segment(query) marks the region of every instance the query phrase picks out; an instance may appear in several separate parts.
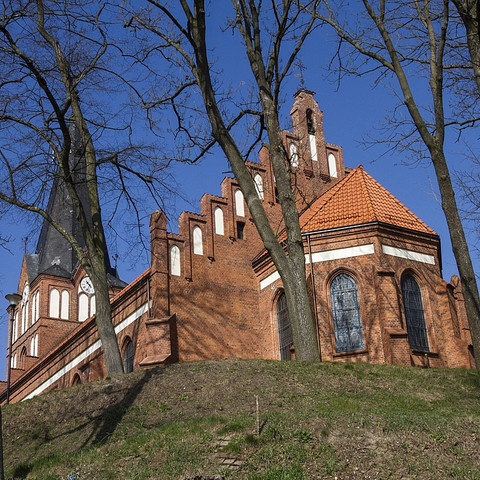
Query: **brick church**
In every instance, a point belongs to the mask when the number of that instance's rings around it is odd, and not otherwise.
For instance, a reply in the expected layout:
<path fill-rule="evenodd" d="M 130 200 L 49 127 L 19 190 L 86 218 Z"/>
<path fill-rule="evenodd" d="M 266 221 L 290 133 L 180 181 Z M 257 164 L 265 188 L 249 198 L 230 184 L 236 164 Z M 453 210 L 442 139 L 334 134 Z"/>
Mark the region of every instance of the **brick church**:
<path fill-rule="evenodd" d="M 317 339 L 323 361 L 344 361 L 439 367 L 473 367 L 473 353 L 459 279 L 454 275 L 449 283 L 442 279 L 439 236 L 369 175 L 363 167 L 345 168 L 341 147 L 325 142 L 322 114 L 311 91 L 303 89 L 297 92 L 291 112 L 292 130 L 283 132 L 285 147 L 289 154 L 291 177 L 297 193 L 301 228 L 304 238 L 307 281 L 317 328 Z M 128 285 L 119 280 L 114 269 L 109 268 L 114 324 L 126 371 L 194 360 L 232 358 L 292 359 L 295 353 L 282 282 L 257 233 L 235 178 L 225 177 L 221 184 L 221 195 L 205 194 L 200 201 L 200 213 L 184 212 L 179 217 L 179 233 L 168 232 L 165 213 L 156 210 L 150 217 L 151 267 Z M 104 378 L 103 354 L 95 323 L 95 291 L 68 244 L 48 223 L 43 225 L 35 254 L 25 254 L 17 291 L 23 297 L 15 311 L 12 334 L 10 401 L 17 402 L 54 389 Z M 273 228 L 281 235 L 283 229 L 268 147 L 260 149 L 258 162 L 247 163 Z M 60 184 L 53 185 L 48 211 L 80 239 L 80 234 L 68 205 L 69 200 Z M 5 402 L 5 390 L 0 396 L 0 402 Z"/>

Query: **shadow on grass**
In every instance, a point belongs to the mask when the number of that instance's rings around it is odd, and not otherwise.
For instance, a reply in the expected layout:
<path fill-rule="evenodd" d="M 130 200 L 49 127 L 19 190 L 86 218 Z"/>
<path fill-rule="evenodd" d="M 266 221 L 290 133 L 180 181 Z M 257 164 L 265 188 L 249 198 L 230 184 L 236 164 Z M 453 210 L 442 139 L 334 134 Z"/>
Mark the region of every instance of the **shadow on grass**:
<path fill-rule="evenodd" d="M 118 395 L 115 402 L 102 411 L 102 412 L 87 423 L 92 425 L 92 431 L 82 444 L 82 448 L 88 445 L 93 446 L 103 442 L 111 436 L 115 431 L 117 427 L 144 387 L 149 381 L 153 375 L 154 370 L 146 370 L 138 382 L 126 389 L 123 396 Z M 81 428 L 87 424 L 84 424 Z M 109 386 L 107 386 L 107 391 Z"/>
<path fill-rule="evenodd" d="M 27 478 L 28 474 L 32 471 L 34 466 L 33 463 L 22 463 L 18 465 L 17 465 L 12 474 L 14 478 L 23 479 Z"/>
<path fill-rule="evenodd" d="M 116 388 L 114 383 L 104 385 L 102 394 L 105 394 L 113 400 L 111 404 L 106 407 L 99 405 L 95 416 L 90 418 L 73 428 L 63 432 L 59 435 L 51 436 L 48 428 L 44 430 L 42 425 L 39 431 L 32 432 L 32 436 L 40 440 L 38 444 L 37 448 L 61 437 L 68 437 L 83 430 L 89 429 L 90 432 L 83 442 L 76 449 L 94 446 L 104 442 L 113 434 L 125 415 L 133 404 L 144 387 L 150 380 L 154 374 L 160 374 L 158 369 L 146 370 L 139 380 L 133 384 L 129 384 L 128 387 Z M 63 456 L 48 454 L 24 461 L 18 464 L 11 470 L 8 478 L 21 479 L 25 479 L 34 471 L 47 465 L 54 465 L 65 461 Z"/>

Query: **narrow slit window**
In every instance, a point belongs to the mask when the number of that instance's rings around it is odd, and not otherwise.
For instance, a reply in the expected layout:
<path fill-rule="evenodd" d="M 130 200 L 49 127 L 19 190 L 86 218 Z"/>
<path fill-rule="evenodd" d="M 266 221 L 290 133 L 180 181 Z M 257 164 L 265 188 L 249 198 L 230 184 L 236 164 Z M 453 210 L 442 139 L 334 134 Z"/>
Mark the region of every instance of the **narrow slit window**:
<path fill-rule="evenodd" d="M 263 179 L 262 179 L 261 175 L 257 174 L 256 174 L 254 178 L 255 187 L 257 192 L 258 197 L 262 200 L 264 199 Z"/>
<path fill-rule="evenodd" d="M 245 215 L 244 204 L 244 200 L 243 193 L 238 188 L 235 192 L 235 203 L 236 215 L 239 216 L 244 217 Z"/>
<path fill-rule="evenodd" d="M 193 253 L 197 255 L 203 255 L 203 247 L 202 230 L 197 226 L 196 225 L 193 229 Z"/>
<path fill-rule="evenodd" d="M 215 229 L 215 233 L 218 235 L 224 235 L 224 227 L 223 212 L 221 208 L 220 207 L 216 207 L 214 211 Z"/>
<path fill-rule="evenodd" d="M 297 147 L 294 143 L 290 143 L 290 148 L 289 146 L 290 154 L 290 163 L 291 167 L 297 168 L 299 163 L 298 162 L 298 154 Z"/>
<path fill-rule="evenodd" d="M 245 223 L 243 222 L 237 222 L 237 238 L 240 239 L 244 239 L 244 233 Z"/>
<path fill-rule="evenodd" d="M 179 246 L 173 245 L 170 250 L 170 265 L 171 275 L 180 276 L 181 274 L 180 252 Z"/>
<path fill-rule="evenodd" d="M 334 155 L 331 152 L 328 156 L 328 161 L 329 175 L 332 177 L 337 178 L 338 174 L 337 173 L 336 159 Z"/>

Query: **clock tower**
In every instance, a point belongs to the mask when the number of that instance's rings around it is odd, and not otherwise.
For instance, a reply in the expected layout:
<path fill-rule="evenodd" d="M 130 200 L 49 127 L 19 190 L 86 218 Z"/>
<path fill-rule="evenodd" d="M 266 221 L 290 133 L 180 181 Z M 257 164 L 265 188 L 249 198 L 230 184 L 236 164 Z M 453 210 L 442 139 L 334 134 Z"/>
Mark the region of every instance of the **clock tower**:
<path fill-rule="evenodd" d="M 35 253 L 25 254 L 21 272 L 18 290 L 22 296 L 22 300 L 16 312 L 12 332 L 12 371 L 27 369 L 77 326 L 95 313 L 95 293 L 92 283 L 80 265 L 71 245 L 51 224 L 44 220 L 40 232 Z M 75 216 L 71 199 L 61 178 L 57 176 L 53 183 L 47 207 L 48 214 L 75 238 L 81 246 L 85 246 L 80 226 Z M 69 128 L 72 139 L 72 147 L 69 159 L 70 165 L 81 201 L 84 205 L 88 205 L 88 198 L 85 180 L 85 162 L 80 134 L 73 125 Z M 127 285 L 118 278 L 117 271 L 110 266 L 108 252 L 105 252 L 109 282 L 112 296 Z M 89 208 L 84 209 L 89 212 Z"/>

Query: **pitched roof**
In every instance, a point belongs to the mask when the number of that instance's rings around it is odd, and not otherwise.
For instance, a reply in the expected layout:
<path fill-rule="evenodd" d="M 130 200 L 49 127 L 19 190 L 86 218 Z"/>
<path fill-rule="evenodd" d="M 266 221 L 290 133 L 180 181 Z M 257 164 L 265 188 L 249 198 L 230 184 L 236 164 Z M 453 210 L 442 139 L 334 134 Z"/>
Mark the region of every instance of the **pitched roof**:
<path fill-rule="evenodd" d="M 379 222 L 431 234 L 436 233 L 367 173 L 363 170 L 363 166 L 359 166 L 350 172 L 347 176 L 317 199 L 300 217 L 300 226 L 303 233 L 307 232 L 375 222 Z"/>

